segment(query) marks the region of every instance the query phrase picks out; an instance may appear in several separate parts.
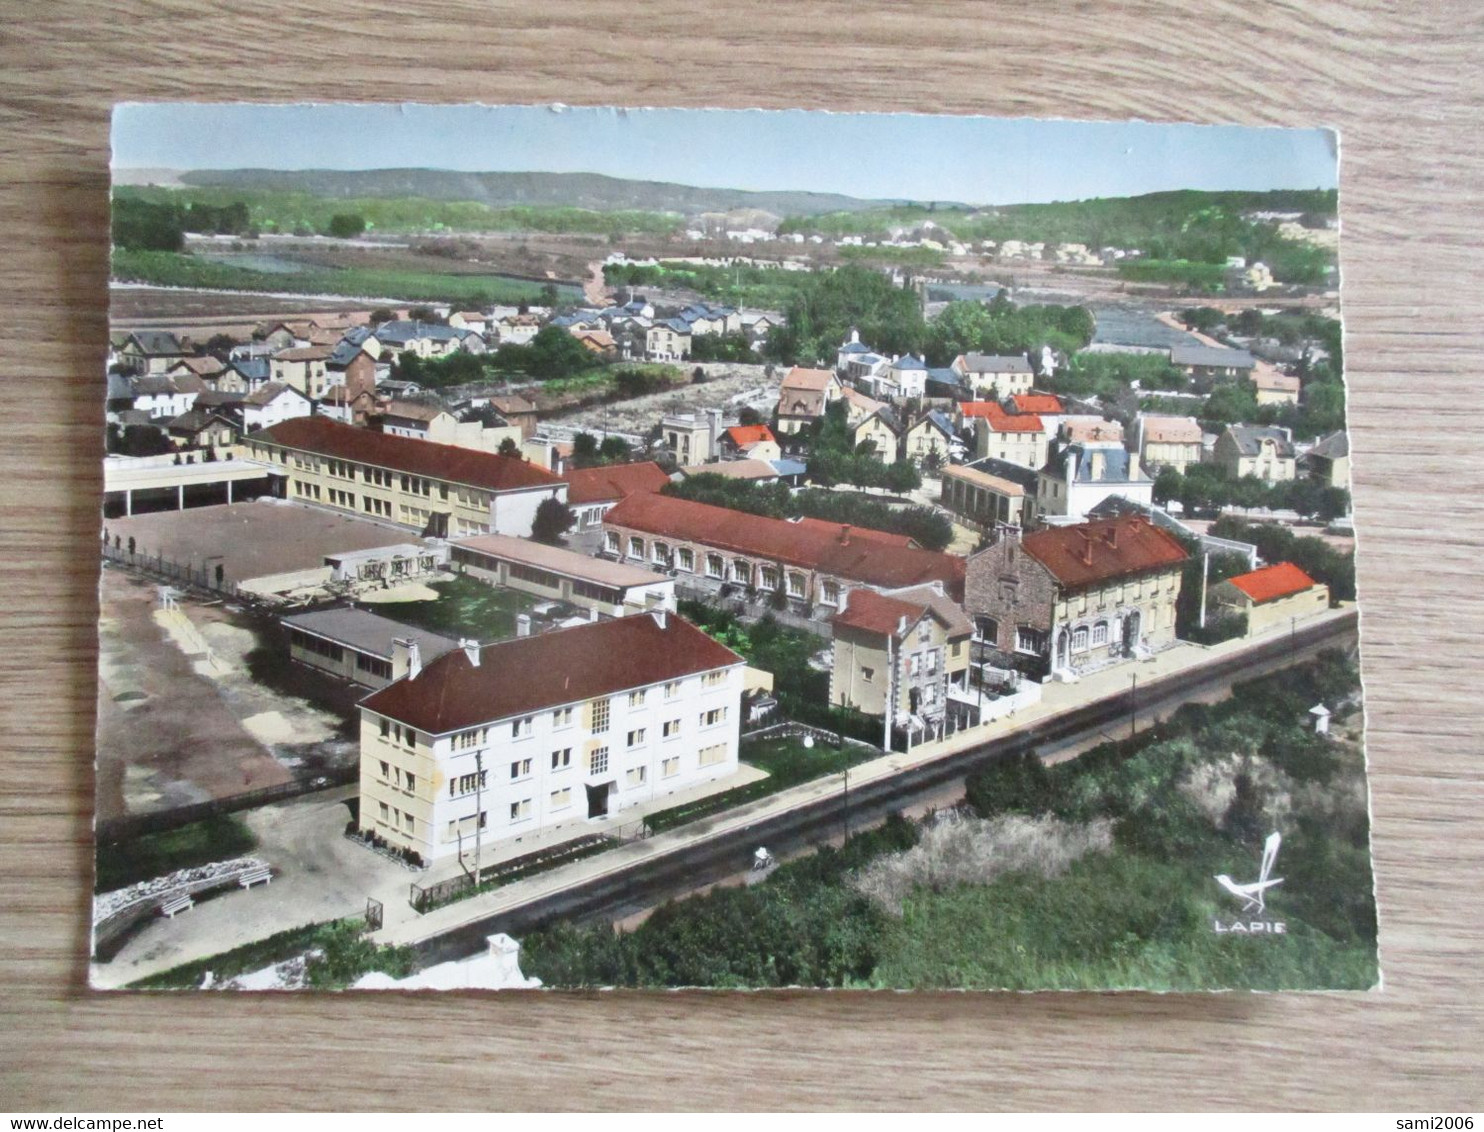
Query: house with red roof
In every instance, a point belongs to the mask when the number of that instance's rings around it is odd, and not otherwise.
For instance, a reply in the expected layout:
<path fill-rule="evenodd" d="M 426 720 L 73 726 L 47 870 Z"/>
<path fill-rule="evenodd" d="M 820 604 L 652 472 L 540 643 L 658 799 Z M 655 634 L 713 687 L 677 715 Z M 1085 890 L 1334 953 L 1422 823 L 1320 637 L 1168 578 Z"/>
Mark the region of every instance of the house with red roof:
<path fill-rule="evenodd" d="M 1233 577 L 1212 588 L 1211 599 L 1221 615 L 1246 617 L 1247 636 L 1255 636 L 1282 628 L 1291 628 L 1297 621 L 1307 619 L 1325 611 L 1331 606 L 1328 586 L 1316 581 L 1292 562 L 1281 562 Z"/>
<path fill-rule="evenodd" d="M 521 457 L 444 444 L 351 426 L 322 416 L 305 416 L 280 422 L 243 438 L 248 457 L 267 466 L 279 497 L 397 524 L 431 537 L 461 537 L 489 533 L 529 536 L 539 504 L 547 499 L 567 502 L 568 482 Z"/>
<path fill-rule="evenodd" d="M 604 520 L 604 554 L 621 561 L 635 562 L 674 572 L 682 587 L 785 603 L 800 614 L 836 612 L 846 592 L 862 587 L 887 590 L 939 581 L 952 597 L 962 593 L 964 558 L 925 550 L 901 536 L 813 519 L 775 519 L 659 494 L 632 494 L 607 513 Z"/>
<path fill-rule="evenodd" d="M 1042 529 L 1026 535 L 1006 527 L 996 542 L 968 558 L 964 608 L 974 620 L 977 635 L 991 650 L 994 662 L 1039 676 L 1071 677 L 1125 659 L 1146 655 L 1175 643 L 1176 609 L 1187 551 L 1173 535 L 1137 514 Z"/>
<path fill-rule="evenodd" d="M 745 663 L 741 657 L 673 613 L 662 610 L 489 644 L 466 640 L 436 658 L 421 656 L 415 640 L 400 643 L 392 682 L 360 702 L 360 833 L 426 863 L 455 858 L 473 870 L 479 854 L 566 829 L 572 838 L 599 833 L 687 791 L 725 789 L 736 772 Z"/>
<path fill-rule="evenodd" d="M 832 638 L 831 703 L 883 718 L 883 740 L 900 727 L 914 732 L 916 737 L 939 732 L 950 710 L 952 692 L 966 692 L 973 624 L 938 582 L 881 593 L 865 588 L 850 591 L 831 620 Z"/>
<path fill-rule="evenodd" d="M 720 436 L 720 451 L 723 459 L 750 459 L 770 462 L 782 458 L 782 451 L 771 429 L 765 424 L 735 426 L 725 429 Z"/>
<path fill-rule="evenodd" d="M 962 402 L 958 407 L 960 419 L 966 427 L 972 428 L 975 440 L 975 459 L 992 458 L 1037 470 L 1045 463 L 1050 433 L 1041 417 L 1032 413 L 1016 414 L 1008 412 L 998 401 Z"/>
<path fill-rule="evenodd" d="M 607 511 L 632 494 L 660 491 L 671 482 L 669 475 L 653 461 L 570 469 L 563 474 L 569 486 L 567 503 L 577 516 L 576 531 L 598 530 Z"/>

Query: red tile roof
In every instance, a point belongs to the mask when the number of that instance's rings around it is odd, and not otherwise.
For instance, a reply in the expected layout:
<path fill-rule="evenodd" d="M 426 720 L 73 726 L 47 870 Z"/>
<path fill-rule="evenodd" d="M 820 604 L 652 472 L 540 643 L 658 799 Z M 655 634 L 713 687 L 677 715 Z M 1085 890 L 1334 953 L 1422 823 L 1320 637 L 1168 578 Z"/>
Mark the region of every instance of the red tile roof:
<path fill-rule="evenodd" d="M 258 441 L 335 458 L 365 463 L 392 470 L 479 487 L 498 492 L 544 487 L 561 483 L 561 478 L 518 457 L 501 455 L 367 430 L 315 416 L 289 420 L 249 435 L 247 443 Z"/>
<path fill-rule="evenodd" d="M 893 595 L 880 594 L 868 589 L 858 589 L 849 594 L 846 610 L 833 616 L 832 624 L 858 629 L 881 636 L 890 636 L 899 639 L 921 620 L 922 615 L 931 611 L 948 628 L 950 637 L 971 636 L 973 627 L 964 614 L 947 597 L 933 593 L 931 587 L 915 587 Z"/>
<path fill-rule="evenodd" d="M 627 528 L 679 541 L 688 541 L 757 558 L 819 571 L 825 574 L 870 585 L 898 587 L 940 580 L 953 592 L 961 592 L 965 560 L 961 557 L 883 542 L 882 532 L 861 533 L 860 529 L 822 522 L 794 522 L 764 517 L 659 494 L 633 494 L 606 514 L 605 525 Z"/>
<path fill-rule="evenodd" d="M 1044 426 L 1039 416 L 1032 414 L 1013 415 L 1006 412 L 998 402 L 988 402 L 965 402 L 959 406 L 961 414 L 965 419 L 978 418 L 986 419 L 990 428 L 998 432 L 1044 432 Z"/>
<path fill-rule="evenodd" d="M 748 426 L 734 426 L 726 430 L 724 435 L 735 445 L 740 448 L 759 442 L 777 442 L 769 426 L 762 424 Z"/>
<path fill-rule="evenodd" d="M 654 461 L 568 470 L 564 477 L 569 484 L 568 502 L 573 505 L 606 502 L 623 499 L 633 494 L 657 492 L 670 483 L 669 477 Z"/>
<path fill-rule="evenodd" d="M 1294 563 L 1282 562 L 1227 579 L 1230 583 L 1258 604 L 1299 593 L 1314 587 L 1315 581 Z"/>
<path fill-rule="evenodd" d="M 463 648 L 457 648 L 426 665 L 414 679 L 400 679 L 361 701 L 364 708 L 436 735 L 743 663 L 739 656 L 675 614 L 667 615 L 663 629 L 653 613 L 636 615 L 479 647 L 479 665 L 472 664 Z"/>
<path fill-rule="evenodd" d="M 1010 399 L 1013 410 L 1016 414 L 1037 413 L 1060 414 L 1065 410 L 1059 397 L 1049 394 L 1027 393 L 1012 395 Z"/>
<path fill-rule="evenodd" d="M 1024 551 L 1041 562 L 1064 587 L 1076 588 L 1177 566 L 1189 557 L 1183 546 L 1173 535 L 1138 516 L 1122 516 L 1067 526 L 1048 528 L 1022 536 Z"/>

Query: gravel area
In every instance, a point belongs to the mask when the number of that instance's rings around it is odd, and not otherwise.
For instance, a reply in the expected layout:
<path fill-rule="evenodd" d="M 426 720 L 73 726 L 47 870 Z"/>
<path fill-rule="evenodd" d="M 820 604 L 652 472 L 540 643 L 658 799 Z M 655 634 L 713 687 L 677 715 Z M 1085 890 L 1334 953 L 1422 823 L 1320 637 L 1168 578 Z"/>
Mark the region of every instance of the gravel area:
<path fill-rule="evenodd" d="M 643 436 L 666 414 L 681 412 L 702 412 L 713 407 L 722 409 L 724 424 L 734 424 L 741 407 L 751 404 L 767 418 L 776 405 L 783 369 L 773 366 L 773 376 L 768 376 L 768 366 L 736 363 L 702 363 L 708 380 L 622 402 L 591 406 L 542 421 L 542 433 L 555 436 L 567 431 L 614 432 L 634 436 Z M 688 371 L 697 368 L 686 362 Z"/>

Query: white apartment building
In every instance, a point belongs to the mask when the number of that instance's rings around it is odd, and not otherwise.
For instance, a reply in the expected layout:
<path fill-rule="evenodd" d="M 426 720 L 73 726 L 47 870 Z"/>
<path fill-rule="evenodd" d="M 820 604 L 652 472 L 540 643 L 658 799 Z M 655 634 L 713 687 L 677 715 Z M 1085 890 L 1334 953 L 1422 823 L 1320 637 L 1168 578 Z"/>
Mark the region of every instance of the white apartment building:
<path fill-rule="evenodd" d="M 476 839 L 485 847 L 568 828 L 576 838 L 637 806 L 731 776 L 737 771 L 744 661 L 678 615 L 660 611 L 490 645 L 468 642 L 424 666 L 412 649 L 406 674 L 361 702 L 359 828 L 430 862 L 462 853 L 471 861 Z"/>

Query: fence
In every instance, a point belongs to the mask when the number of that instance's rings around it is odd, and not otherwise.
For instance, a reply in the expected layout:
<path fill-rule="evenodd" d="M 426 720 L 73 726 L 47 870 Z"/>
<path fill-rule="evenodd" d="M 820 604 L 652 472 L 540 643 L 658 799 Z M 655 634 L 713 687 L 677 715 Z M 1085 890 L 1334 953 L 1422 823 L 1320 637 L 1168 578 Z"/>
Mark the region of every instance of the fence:
<path fill-rule="evenodd" d="M 182 563 L 158 553 L 154 555 L 132 551 L 115 536 L 112 542 L 103 542 L 102 551 L 104 559 L 138 571 L 142 574 L 195 589 L 210 594 L 238 597 L 238 588 L 235 583 L 227 580 L 220 565 L 208 567 L 205 563 L 198 567 L 193 563 Z"/>
<path fill-rule="evenodd" d="M 616 837 L 604 834 L 592 834 L 500 862 L 480 869 L 478 883 L 472 873 L 463 873 L 445 880 L 423 885 L 413 882 L 409 889 L 409 902 L 416 912 L 425 913 L 452 902 L 475 894 L 480 887 L 511 882 L 594 854 L 617 844 Z"/>
<path fill-rule="evenodd" d="M 169 831 L 208 818 L 251 808 L 355 782 L 359 776 L 359 765 L 329 769 L 311 779 L 293 781 L 225 797 L 187 805 L 156 813 L 131 814 L 122 817 L 99 820 L 96 824 L 96 839 L 99 844 L 127 841 L 147 834 Z"/>

